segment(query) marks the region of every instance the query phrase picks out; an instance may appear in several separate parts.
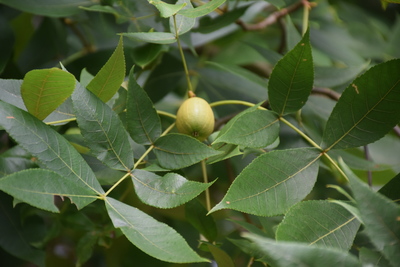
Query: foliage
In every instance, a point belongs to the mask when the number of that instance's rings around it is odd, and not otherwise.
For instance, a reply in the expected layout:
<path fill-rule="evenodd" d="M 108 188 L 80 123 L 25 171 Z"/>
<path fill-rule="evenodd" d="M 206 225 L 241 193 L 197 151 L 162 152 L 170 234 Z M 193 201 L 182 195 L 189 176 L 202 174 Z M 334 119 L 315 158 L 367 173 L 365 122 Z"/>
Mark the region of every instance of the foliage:
<path fill-rule="evenodd" d="M 22 266 L 26 261 L 39 266 L 131 266 L 133 262 L 141 266 L 210 266 L 210 261 L 222 266 L 394 266 L 400 261 L 400 167 L 400 62 L 399 46 L 400 20 L 389 15 L 397 11 L 396 1 L 381 0 L 383 8 L 369 16 L 368 10 L 345 1 L 239 1 L 215 0 L 206 2 L 185 0 L 171 1 L 140 0 L 106 1 L 18 1 L 0 0 L 2 51 L 0 58 L 0 237 L 0 245 L 6 266 Z M 213 109 L 216 119 L 214 133 L 204 142 L 177 132 L 175 125 L 176 112 L 180 104 L 193 94 L 206 99 Z"/>

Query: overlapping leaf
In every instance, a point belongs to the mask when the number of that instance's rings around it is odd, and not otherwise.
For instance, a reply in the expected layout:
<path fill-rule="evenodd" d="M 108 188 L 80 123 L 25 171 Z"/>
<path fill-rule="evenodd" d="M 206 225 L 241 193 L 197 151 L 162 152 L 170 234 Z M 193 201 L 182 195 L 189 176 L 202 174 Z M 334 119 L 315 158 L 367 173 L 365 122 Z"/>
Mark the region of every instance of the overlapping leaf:
<path fill-rule="evenodd" d="M 346 88 L 331 114 L 326 125 L 321 146 L 326 149 L 341 149 L 366 145 L 381 138 L 391 130 L 400 120 L 400 71 L 400 59 L 396 59 L 378 65 L 372 68 L 356 79 Z"/>
<path fill-rule="evenodd" d="M 183 9 L 178 12 L 178 13 L 187 17 L 194 18 L 206 15 L 207 14 L 212 12 L 225 2 L 227 0 L 213 0 L 211 1 L 210 1 L 193 9 Z"/>
<path fill-rule="evenodd" d="M 210 212 L 212 212 L 222 209 L 232 209 L 260 216 L 269 216 L 285 213 L 288 208 L 305 198 L 314 186 L 318 170 L 318 160 L 321 155 L 318 150 L 311 148 L 302 148 L 298 149 L 294 149 L 269 152 L 258 157 L 243 170 L 235 180 L 224 197 Z"/>
<path fill-rule="evenodd" d="M 67 99 L 72 93 L 75 87 L 76 80 L 73 75 L 58 68 L 53 68 L 49 69 L 33 70 L 25 75 L 21 88 L 21 96 L 28 111 L 36 117 L 43 120 Z"/>
<path fill-rule="evenodd" d="M 127 129 L 131 136 L 134 141 L 140 144 L 153 144 L 158 137 L 160 137 L 162 129 L 160 119 L 154 106 L 152 102 L 144 90 L 138 85 L 136 81 L 132 69 L 129 78 L 128 90 L 127 103 Z"/>
<path fill-rule="evenodd" d="M 280 60 L 275 66 L 272 72 L 269 80 L 268 89 L 269 99 L 272 110 L 276 112 L 280 115 L 296 112 L 305 104 L 312 89 L 314 76 L 312 55 L 311 50 L 311 45 L 309 39 L 309 32 L 308 30 L 299 43 Z"/>
<path fill-rule="evenodd" d="M 133 181 L 136 193 L 142 202 L 155 207 L 162 208 L 173 208 L 185 203 L 196 197 L 213 183 L 208 183 L 208 184 L 191 181 L 186 179 L 180 175 L 175 173 L 168 173 L 162 177 L 151 172 L 137 169 L 132 174 L 132 181 Z"/>
<path fill-rule="evenodd" d="M 185 204 L 185 217 L 188 222 L 195 228 L 210 242 L 215 241 L 218 236 L 218 229 L 215 221 L 212 216 L 207 216 L 207 212 L 206 208 L 202 205 L 198 199 L 195 199 Z"/>
<path fill-rule="evenodd" d="M 177 40 L 175 35 L 171 33 L 167 32 L 131 32 L 127 33 L 123 33 L 120 35 L 130 38 L 150 43 L 163 44 L 168 44 L 175 43 Z"/>
<path fill-rule="evenodd" d="M 214 156 L 221 152 L 215 150 L 194 138 L 187 135 L 181 134 L 168 134 L 157 139 L 154 145 L 155 146 L 154 151 L 157 157 L 160 166 L 167 169 L 180 169 L 192 165 L 201 161 L 209 157 Z"/>
<path fill-rule="evenodd" d="M 195 18 L 191 18 L 178 14 L 177 13 L 174 17 L 170 17 L 170 32 L 176 35 L 181 35 L 189 31 L 194 27 L 196 20 Z M 182 10 L 194 9 L 193 8 L 193 7 L 190 0 L 178 0 L 175 5 L 184 4 L 185 4 L 185 6 Z M 175 28 L 176 25 L 176 30 Z"/>
<path fill-rule="evenodd" d="M 166 224 L 157 221 L 153 218 L 139 210 L 131 206 L 125 204 L 119 201 L 108 197 L 106 200 L 106 207 L 109 215 L 115 227 L 120 228 L 125 235 L 133 244 L 146 253 L 158 259 L 169 262 L 183 263 L 194 262 L 206 262 L 207 260 L 201 257 L 193 251 L 180 234 Z"/>
<path fill-rule="evenodd" d="M 304 201 L 293 206 L 286 214 L 284 219 L 277 229 L 276 235 L 276 239 L 282 241 L 290 241 L 301 242 L 340 249 L 348 251 L 353 244 L 354 238 L 360 225 L 359 221 L 350 213 L 342 207 L 333 203 L 326 201 Z"/>
<path fill-rule="evenodd" d="M 106 102 L 111 99 L 118 90 L 124 80 L 125 76 L 125 60 L 123 46 L 123 38 L 121 37 L 117 46 L 115 50 L 111 56 L 96 75 L 90 82 L 86 87 L 104 102 Z"/>
<path fill-rule="evenodd" d="M 181 3 L 177 2 L 176 4 L 169 4 L 164 2 L 160 0 L 148 0 L 150 4 L 154 5 L 159 11 L 160 12 L 160 16 L 166 18 L 170 17 L 174 15 L 186 5 L 186 3 Z"/>
<path fill-rule="evenodd" d="M 380 194 L 373 191 L 368 187 L 368 185 L 359 180 L 359 179 L 341 160 L 340 165 L 349 179 L 352 192 L 360 212 L 359 213 L 365 227 L 365 231 L 377 250 L 381 252 L 392 265 L 395 266 L 400 262 L 400 211 L 400 207 L 389 199 Z"/>
<path fill-rule="evenodd" d="M 0 125 L 26 150 L 30 152 L 33 156 L 37 157 L 40 163 L 51 170 L 83 187 L 89 188 L 99 194 L 104 192 L 96 178 L 93 172 L 81 156 L 70 143 L 54 130 L 30 114 L 10 104 L 0 101 Z"/>
<path fill-rule="evenodd" d="M 250 112 L 246 112 L 238 115 L 224 127 L 214 142 L 215 143 L 223 142 L 253 148 L 263 148 L 273 143 L 278 138 L 279 132 L 279 120 L 275 114 L 267 110 L 255 110 Z"/>
<path fill-rule="evenodd" d="M 11 174 L 1 179 L 0 180 L 0 190 L 5 192 L 20 200 L 38 208 L 53 212 L 59 212 L 59 211 L 54 202 L 54 196 L 57 195 L 65 197 L 71 197 L 72 202 L 80 209 L 96 199 L 95 197 L 95 192 L 87 187 L 83 187 L 79 184 L 52 171 L 44 169 L 30 169 Z"/>
<path fill-rule="evenodd" d="M 336 249 L 317 246 L 309 246 L 308 244 L 292 242 L 287 242 L 283 241 L 277 242 L 274 240 L 250 234 L 246 234 L 245 237 L 253 241 L 259 252 L 262 256 L 261 260 L 268 263 L 273 266 L 280 267 L 316 266 L 332 266 L 355 267 L 361 267 L 361 264 L 356 257 L 351 254 Z"/>
<path fill-rule="evenodd" d="M 133 166 L 133 152 L 129 142 L 128 135 L 123 125 L 118 116 L 110 107 L 89 91 L 81 87 L 76 89 L 72 96 L 74 107 L 76 111 L 76 116 L 81 132 L 93 154 L 101 161 L 111 168 L 121 170 L 130 170 Z"/>

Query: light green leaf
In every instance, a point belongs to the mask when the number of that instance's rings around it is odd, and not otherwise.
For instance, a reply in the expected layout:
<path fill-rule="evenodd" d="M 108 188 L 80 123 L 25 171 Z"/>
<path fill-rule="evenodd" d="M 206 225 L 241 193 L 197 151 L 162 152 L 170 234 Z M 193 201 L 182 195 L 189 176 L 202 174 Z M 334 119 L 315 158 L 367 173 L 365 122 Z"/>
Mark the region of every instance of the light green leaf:
<path fill-rule="evenodd" d="M 80 12 L 79 6 L 86 6 L 94 4 L 89 0 L 59 0 L 55 1 L 51 0 L 37 0 L 33 1 L 29 0 L 17 0 L 19 1 L 11 0 L 0 0 L 0 4 L 1 3 L 26 12 L 35 14 L 40 15 L 52 17 L 66 17 L 71 16 Z"/>
<path fill-rule="evenodd" d="M 275 267 L 293 267 L 306 266 L 311 267 L 330 266 L 353 267 L 361 267 L 361 264 L 356 257 L 351 254 L 336 249 L 316 246 L 309 246 L 309 244 L 293 242 L 277 241 L 252 234 L 243 234 L 243 236 L 253 241 L 256 247 L 263 256 L 261 260 Z"/>
<path fill-rule="evenodd" d="M 333 67 L 319 66 L 315 66 L 315 78 L 314 82 L 315 86 L 326 87 L 330 88 L 346 84 L 356 78 L 360 73 L 366 69 L 370 62 L 364 62 L 366 63 L 356 66 L 352 66 L 340 68 Z"/>
<path fill-rule="evenodd" d="M 52 68 L 50 69 L 32 70 L 25 75 L 21 88 L 21 96 L 28 111 L 40 120 L 44 119 L 66 100 L 74 90 L 76 81 L 73 75 L 58 68 Z"/>
<path fill-rule="evenodd" d="M 197 196 L 207 188 L 213 184 L 213 182 L 205 184 L 188 180 L 176 173 L 168 173 L 162 177 L 151 172 L 137 169 L 131 174 L 136 193 L 141 201 L 149 205 L 160 208 L 171 208 L 179 206 L 189 201 Z"/>
<path fill-rule="evenodd" d="M 104 193 L 104 191 L 98 182 L 93 172 L 81 156 L 67 140 L 50 127 L 30 114 L 7 103 L 0 101 L 0 124 L 13 138 L 17 142 L 34 156 L 38 158 L 40 164 L 83 187 L 87 187 L 99 194 Z"/>
<path fill-rule="evenodd" d="M 170 17 L 170 21 L 169 22 L 170 26 L 170 30 L 172 34 L 177 35 L 175 34 L 181 35 L 189 31 L 194 27 L 196 20 L 195 18 L 191 18 L 178 14 L 177 13 L 174 17 Z M 193 7 L 190 0 L 179 0 L 175 3 L 178 4 L 182 4 L 180 3 L 187 5 L 181 10 L 193 9 Z M 175 21 L 176 23 L 176 30 L 175 27 Z"/>
<path fill-rule="evenodd" d="M 182 134 L 176 134 L 172 133 L 161 137 L 157 139 L 154 145 L 154 151 L 161 167 L 168 169 L 180 169 L 192 165 L 201 161 L 209 157 L 214 156 L 221 152 L 215 150 L 194 138 L 190 136 Z"/>
<path fill-rule="evenodd" d="M 166 224 L 157 221 L 153 218 L 139 210 L 131 206 L 125 204 L 117 200 L 107 197 L 105 202 L 108 213 L 115 227 L 120 228 L 129 241 L 131 242 L 140 249 L 151 256 L 163 261 L 179 263 L 200 262 L 206 262 L 209 260 L 202 258 L 192 250 L 180 234 Z"/>
<path fill-rule="evenodd" d="M 203 16 L 212 12 L 225 2 L 227 0 L 213 0 L 193 9 L 189 9 L 181 10 L 178 12 L 178 14 L 183 15 L 187 17 L 194 18 L 198 17 Z"/>
<path fill-rule="evenodd" d="M 359 221 L 350 213 L 342 207 L 336 204 L 325 201 L 305 201 L 297 204 L 290 208 L 286 214 L 284 219 L 279 225 L 276 232 L 276 239 L 280 241 L 291 241 L 308 243 L 309 245 L 316 244 L 322 246 L 341 249 L 347 252 L 352 245 L 356 234 L 360 225 Z"/>
<path fill-rule="evenodd" d="M 211 244 L 212 243 L 207 243 L 207 246 L 209 250 L 213 256 L 214 259 L 217 264 L 218 267 L 233 267 L 235 266 L 233 261 L 231 257 L 223 250 L 215 245 Z"/>
<path fill-rule="evenodd" d="M 223 142 L 251 148 L 263 148 L 273 143 L 279 137 L 279 120 L 275 114 L 267 110 L 253 110 L 255 111 L 239 114 L 238 117 L 232 123 L 228 123 L 224 128 L 227 127 L 227 130 L 221 131 L 214 142 L 215 143 Z"/>
<path fill-rule="evenodd" d="M 77 121 L 82 134 L 88 146 L 96 157 L 106 165 L 113 169 L 129 171 L 133 166 L 133 152 L 129 142 L 128 135 L 119 117 L 110 107 L 89 91 L 82 87 L 76 89 L 72 96 L 72 100 L 75 108 Z"/>
<path fill-rule="evenodd" d="M 87 86 L 87 89 L 94 93 L 94 94 L 104 102 L 106 102 L 111 99 L 118 90 L 124 80 L 125 76 L 125 60 L 123 46 L 123 39 L 121 36 L 119 42 L 115 50 L 111 56 L 105 64 Z"/>
<path fill-rule="evenodd" d="M 318 160 L 322 154 L 318 150 L 311 148 L 299 148 L 301 149 L 280 150 L 269 152 L 258 157 L 245 168 L 237 177 L 220 203 L 213 207 L 210 212 L 214 212 L 223 209 L 232 209 L 260 216 L 270 216 L 284 213 L 294 204 L 302 200 L 309 194 L 315 183 L 318 170 Z"/>
<path fill-rule="evenodd" d="M 378 65 L 373 67 L 352 82 L 345 90 L 333 110 L 326 124 L 321 146 L 327 150 L 333 149 L 341 149 L 366 145 L 375 141 L 381 138 L 391 130 L 400 120 L 400 71 L 400 59 L 396 59 Z"/>
<path fill-rule="evenodd" d="M 340 166 L 344 171 L 349 179 L 351 188 L 359 210 L 360 210 L 360 217 L 362 218 L 366 233 L 378 251 L 380 251 L 393 266 L 396 266 L 400 261 L 400 211 L 400 207 L 389 199 L 378 193 L 373 191 L 352 172 L 343 161 L 339 161 Z"/>
<path fill-rule="evenodd" d="M 186 3 L 179 4 L 179 2 L 178 2 L 175 4 L 169 4 L 159 0 L 148 0 L 150 4 L 154 5 L 159 11 L 161 16 L 162 17 L 166 18 L 170 17 L 174 15 L 180 10 L 184 7 L 185 7 Z"/>
<path fill-rule="evenodd" d="M 140 144 L 153 144 L 156 140 L 160 136 L 162 131 L 160 119 L 154 106 L 152 102 L 146 93 L 139 85 L 136 81 L 134 75 L 133 68 L 129 75 L 128 91 L 127 102 L 127 111 L 126 115 L 127 121 L 127 129 L 130 135 L 134 141 Z"/>
<path fill-rule="evenodd" d="M 279 61 L 275 66 L 271 74 L 268 85 L 268 91 L 270 104 L 273 111 L 277 112 L 280 116 L 298 111 L 306 102 L 309 95 L 312 89 L 314 75 L 313 66 L 313 62 L 309 37 L 309 31 L 307 31 L 300 42 Z"/>
<path fill-rule="evenodd" d="M 120 35 L 130 38 L 150 43 L 163 44 L 169 44 L 174 43 L 177 41 L 175 35 L 171 33 L 165 32 L 134 32 L 130 33 L 123 33 Z"/>
<path fill-rule="evenodd" d="M 83 187 L 75 182 L 52 171 L 44 169 L 30 169 L 11 174 L 0 179 L 0 189 L 13 197 L 38 208 L 53 212 L 60 212 L 54 203 L 54 197 L 56 195 L 70 198 L 72 203 L 73 203 L 80 209 L 97 199 L 94 192 L 87 187 Z"/>

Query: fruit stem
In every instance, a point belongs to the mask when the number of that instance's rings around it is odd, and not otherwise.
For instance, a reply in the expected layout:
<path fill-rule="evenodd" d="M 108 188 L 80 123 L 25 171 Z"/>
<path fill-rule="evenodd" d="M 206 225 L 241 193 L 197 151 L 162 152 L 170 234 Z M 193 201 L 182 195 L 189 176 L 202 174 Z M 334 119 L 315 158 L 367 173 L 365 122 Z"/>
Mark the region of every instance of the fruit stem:
<path fill-rule="evenodd" d="M 176 15 L 173 15 L 174 26 L 175 32 L 175 36 L 177 40 L 177 43 L 182 60 L 186 78 L 188 86 L 188 96 L 191 97 L 189 92 L 193 92 L 193 90 L 192 86 L 188 69 L 186 61 L 181 44 L 177 28 L 176 17 Z"/>
<path fill-rule="evenodd" d="M 202 160 L 201 163 L 203 177 L 203 181 L 204 183 L 208 183 L 208 177 L 207 173 L 206 164 L 205 160 Z M 206 202 L 206 206 L 208 213 L 211 210 L 210 197 L 209 187 L 208 189 L 207 187 L 205 191 Z"/>

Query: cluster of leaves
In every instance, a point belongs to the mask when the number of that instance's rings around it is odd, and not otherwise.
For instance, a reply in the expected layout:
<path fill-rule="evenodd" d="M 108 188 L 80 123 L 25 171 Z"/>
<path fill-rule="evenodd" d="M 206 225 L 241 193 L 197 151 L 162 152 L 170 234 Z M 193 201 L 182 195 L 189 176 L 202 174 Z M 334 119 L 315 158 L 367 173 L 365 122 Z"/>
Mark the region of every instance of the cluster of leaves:
<path fill-rule="evenodd" d="M 66 228 L 77 229 L 76 264 L 81 265 L 93 256 L 95 243 L 106 248 L 104 254 L 115 252 L 119 240 L 128 240 L 136 247 L 157 260 L 145 261 L 162 266 L 162 262 L 207 264 L 212 259 L 220 266 L 244 265 L 243 260 L 258 261 L 276 266 L 359 266 L 364 265 L 395 266 L 400 260 L 400 208 L 395 202 L 399 197 L 398 155 L 389 161 L 392 153 L 385 151 L 382 161 L 365 160 L 361 147 L 367 147 L 377 156 L 387 143 L 394 154 L 400 142 L 390 131 L 400 122 L 400 60 L 396 59 L 395 36 L 362 47 L 360 55 L 348 47 L 360 43 L 323 16 L 329 5 L 322 0 L 309 21 L 310 31 L 303 25 L 303 35 L 296 30 L 295 21 L 304 21 L 294 13 L 286 18 L 287 48 L 283 55 L 263 45 L 254 37 L 244 37 L 231 27 L 246 14 L 261 14 L 251 10 L 257 3 L 238 5 L 218 11 L 223 14 L 215 18 L 208 15 L 226 0 L 214 0 L 195 7 L 189 0 L 179 0 L 173 3 L 158 1 L 118 1 L 114 4 L 88 5 L 79 9 L 80 1 L 60 9 L 64 1 L 45 9 L 35 4 L 1 0 L 12 7 L 44 15 L 68 16 L 82 12 L 113 15 L 118 24 L 137 29 L 123 33 L 113 53 L 94 77 L 83 69 L 78 82 L 73 74 L 74 64 L 68 61 L 60 68 L 44 68 L 27 72 L 23 79 L 0 79 L 0 126 L 17 144 L 0 155 L 0 190 L 13 197 L 13 202 L 2 194 L 1 225 L 1 247 L 9 253 L 41 266 L 52 261 L 42 250 Z M 209 99 L 217 117 L 217 130 L 206 143 L 175 132 L 173 115 L 186 90 L 185 75 L 197 94 Z M 221 30 L 231 38 L 248 41 L 235 47 L 231 39 L 227 44 L 214 44 L 229 48 L 211 61 L 203 62 L 196 49 L 206 37 Z M 240 66 L 251 52 L 231 60 L 245 46 L 272 67 L 267 80 Z M 377 193 L 360 180 L 364 172 L 376 172 L 374 183 L 381 188 Z M 348 41 L 340 53 L 333 47 L 339 43 L 326 43 L 329 33 Z M 32 237 L 27 233 L 47 221 L 52 222 L 41 228 L 41 236 Z M 278 8 L 290 8 L 291 1 L 269 1 Z M 337 102 L 311 92 L 342 95 Z M 375 20 L 370 21 L 378 30 L 372 33 L 378 35 L 386 27 Z M 234 180 L 218 171 L 225 168 L 229 173 L 238 172 Z M 12 205 L 24 210 L 24 224 Z M 147 18 L 148 9 L 160 15 Z M 364 57 L 379 59 L 366 63 Z M 188 53 L 183 54 L 182 43 L 186 45 Z M 312 22 L 321 23 L 320 27 L 313 28 Z M 276 37 L 275 28 L 267 36 Z M 236 248 L 243 252 L 235 258 Z M 379 55 L 372 45 L 380 46 Z M 327 183 L 336 190 L 323 188 Z M 41 217 L 40 223 L 29 221 Z M 124 262 L 134 260 L 125 255 Z M 214 177 L 212 182 L 207 182 L 207 176 Z M 334 63 L 328 65 L 328 55 Z M 122 86 L 127 75 L 127 86 Z M 400 31 L 399 22 L 394 28 Z M 132 63 L 126 55 L 132 55 Z"/>

